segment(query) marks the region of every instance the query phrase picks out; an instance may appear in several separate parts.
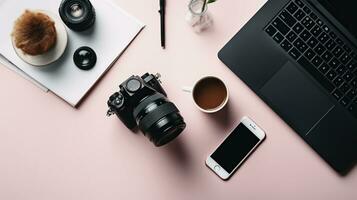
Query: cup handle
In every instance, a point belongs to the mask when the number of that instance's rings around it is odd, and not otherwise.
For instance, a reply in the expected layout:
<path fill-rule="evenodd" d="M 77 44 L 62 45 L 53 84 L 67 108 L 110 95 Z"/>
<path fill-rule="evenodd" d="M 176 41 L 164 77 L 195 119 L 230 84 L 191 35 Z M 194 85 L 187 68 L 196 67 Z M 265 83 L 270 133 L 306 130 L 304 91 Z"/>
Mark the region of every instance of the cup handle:
<path fill-rule="evenodd" d="M 193 87 L 189 86 L 183 86 L 182 89 L 182 91 L 190 93 L 192 93 L 193 89 Z"/>

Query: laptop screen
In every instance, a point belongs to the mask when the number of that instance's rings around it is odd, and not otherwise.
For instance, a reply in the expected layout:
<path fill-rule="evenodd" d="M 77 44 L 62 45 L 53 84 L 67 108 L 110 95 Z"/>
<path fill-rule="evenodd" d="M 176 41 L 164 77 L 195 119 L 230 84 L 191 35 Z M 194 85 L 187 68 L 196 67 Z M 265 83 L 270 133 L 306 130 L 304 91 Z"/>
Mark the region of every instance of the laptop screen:
<path fill-rule="evenodd" d="M 356 21 L 357 17 L 357 1 L 355 0 L 318 0 L 335 18 L 339 20 L 341 24 L 343 24 L 357 39 L 357 25 Z"/>

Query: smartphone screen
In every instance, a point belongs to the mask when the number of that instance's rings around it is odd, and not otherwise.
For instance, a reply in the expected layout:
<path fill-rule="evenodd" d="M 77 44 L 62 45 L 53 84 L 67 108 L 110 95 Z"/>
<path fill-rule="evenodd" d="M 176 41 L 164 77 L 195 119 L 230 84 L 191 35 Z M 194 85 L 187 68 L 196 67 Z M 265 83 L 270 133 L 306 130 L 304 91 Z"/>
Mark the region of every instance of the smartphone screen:
<path fill-rule="evenodd" d="M 254 134 L 241 122 L 225 140 L 216 150 L 211 156 L 224 170 L 230 174 L 236 167 L 254 147 L 259 143 L 260 139 Z"/>

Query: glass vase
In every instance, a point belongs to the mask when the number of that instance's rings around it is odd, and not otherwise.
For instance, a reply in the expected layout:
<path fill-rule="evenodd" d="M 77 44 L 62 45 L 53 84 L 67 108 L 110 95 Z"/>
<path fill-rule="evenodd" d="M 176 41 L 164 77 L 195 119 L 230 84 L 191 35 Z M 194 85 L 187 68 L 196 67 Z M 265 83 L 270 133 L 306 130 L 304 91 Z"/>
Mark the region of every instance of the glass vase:
<path fill-rule="evenodd" d="M 188 6 L 188 11 L 186 16 L 186 20 L 187 22 L 193 29 L 196 33 L 199 33 L 207 29 L 213 25 L 213 21 L 211 16 L 209 12 L 208 11 L 208 5 L 203 2 L 207 0 L 191 0 Z"/>

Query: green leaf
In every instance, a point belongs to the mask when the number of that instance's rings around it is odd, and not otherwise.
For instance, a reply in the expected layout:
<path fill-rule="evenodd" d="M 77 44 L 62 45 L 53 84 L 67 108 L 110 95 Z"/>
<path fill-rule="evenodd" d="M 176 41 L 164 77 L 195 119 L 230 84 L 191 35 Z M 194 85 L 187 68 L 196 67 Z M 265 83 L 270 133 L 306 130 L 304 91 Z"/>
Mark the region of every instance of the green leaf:
<path fill-rule="evenodd" d="M 218 0 L 207 0 L 207 2 L 208 4 L 216 2 Z"/>

